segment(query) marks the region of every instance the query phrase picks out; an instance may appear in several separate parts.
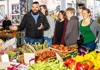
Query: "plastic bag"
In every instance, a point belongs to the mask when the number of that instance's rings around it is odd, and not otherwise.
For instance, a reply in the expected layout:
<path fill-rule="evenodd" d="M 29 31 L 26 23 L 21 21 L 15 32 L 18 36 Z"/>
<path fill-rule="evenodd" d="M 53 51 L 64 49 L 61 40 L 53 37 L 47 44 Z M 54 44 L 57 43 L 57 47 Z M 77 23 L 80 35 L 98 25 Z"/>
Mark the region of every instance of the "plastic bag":
<path fill-rule="evenodd" d="M 11 50 L 9 49 L 15 48 L 13 49 L 17 48 L 17 39 L 15 37 L 11 39 L 6 41 L 4 46 L 5 46 L 6 51 L 7 50 Z"/>

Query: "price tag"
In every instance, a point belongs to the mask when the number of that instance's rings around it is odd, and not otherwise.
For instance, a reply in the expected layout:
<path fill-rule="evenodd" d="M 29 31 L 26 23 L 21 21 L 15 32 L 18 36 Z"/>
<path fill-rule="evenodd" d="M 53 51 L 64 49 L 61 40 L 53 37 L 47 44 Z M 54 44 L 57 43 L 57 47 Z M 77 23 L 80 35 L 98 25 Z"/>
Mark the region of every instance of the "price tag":
<path fill-rule="evenodd" d="M 35 59 L 35 53 L 24 53 L 24 60 L 26 64 L 29 64 L 29 61 L 34 58 Z M 34 61 L 35 64 L 35 60 Z"/>
<path fill-rule="evenodd" d="M 1 61 L 4 62 L 9 62 L 9 59 L 8 54 L 4 54 L 2 55 L 1 56 Z"/>

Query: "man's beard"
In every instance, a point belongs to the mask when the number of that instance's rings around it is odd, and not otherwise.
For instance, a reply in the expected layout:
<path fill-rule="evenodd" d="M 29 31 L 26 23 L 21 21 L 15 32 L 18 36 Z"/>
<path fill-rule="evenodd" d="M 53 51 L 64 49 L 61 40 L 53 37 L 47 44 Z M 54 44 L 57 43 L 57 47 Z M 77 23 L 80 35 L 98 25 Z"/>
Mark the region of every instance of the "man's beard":
<path fill-rule="evenodd" d="M 33 14 L 36 15 L 39 13 L 39 9 L 37 12 L 32 11 Z"/>

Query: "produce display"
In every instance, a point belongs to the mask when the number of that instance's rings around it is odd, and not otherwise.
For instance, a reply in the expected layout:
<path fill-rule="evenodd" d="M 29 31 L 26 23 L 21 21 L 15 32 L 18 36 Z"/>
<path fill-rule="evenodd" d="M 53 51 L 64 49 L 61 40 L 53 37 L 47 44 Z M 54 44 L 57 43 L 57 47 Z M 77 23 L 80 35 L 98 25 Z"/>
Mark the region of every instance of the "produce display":
<path fill-rule="evenodd" d="M 83 56 L 88 53 L 89 53 L 90 50 L 87 48 L 83 47 L 79 47 L 78 50 L 78 54 Z"/>
<path fill-rule="evenodd" d="M 0 55 L 4 54 L 8 54 L 10 61 L 11 62 L 13 62 L 15 59 L 19 64 L 24 63 L 28 66 L 28 64 L 29 66 L 28 70 L 100 70 L 100 52 L 92 51 L 91 53 L 90 50 L 88 48 L 82 47 L 78 47 L 74 46 L 70 47 L 62 45 L 63 44 L 57 45 L 58 44 L 54 45 L 50 46 L 52 47 L 48 47 L 48 42 L 46 41 L 42 44 L 41 44 L 37 42 L 34 44 L 25 43 L 20 47 L 17 48 L 19 49 L 13 48 L 10 44 L 9 47 L 7 43 L 7 48 L 5 48 L 5 47 L 4 43 L 5 44 L 1 38 L 0 40 Z M 34 56 L 36 57 L 32 58 L 31 56 L 29 59 L 24 58 L 24 53 L 29 53 L 28 55 L 30 56 L 30 53 L 32 53 L 36 54 Z M 28 63 L 30 64 L 26 63 L 23 61 L 27 61 L 26 60 L 30 62 Z M 10 31 L 3 31 L 5 33 Z M 34 60 L 35 64 L 32 63 L 33 62 Z M 14 31 L 13 33 L 15 34 Z M 32 66 L 31 63 L 33 64 Z"/>
<path fill-rule="evenodd" d="M 61 44 L 62 45 L 52 45 L 51 48 L 52 49 L 56 51 L 61 52 L 64 54 L 66 54 L 73 51 L 77 50 L 77 47 L 73 46 L 71 47 L 65 46 Z"/>
<path fill-rule="evenodd" d="M 20 53 L 18 54 L 30 53 L 34 52 L 33 51 L 28 44 L 24 44 L 21 48 L 20 46 L 17 51 Z"/>
<path fill-rule="evenodd" d="M 72 52 L 71 52 L 62 56 L 62 59 L 65 60 L 68 58 L 72 58 L 77 56 L 78 55 L 78 51 L 77 50 Z"/>
<path fill-rule="evenodd" d="M 55 62 L 39 62 L 35 64 L 34 64 L 27 69 L 29 70 L 70 70 L 68 67 L 64 66 L 63 62 L 59 62 L 57 59 Z"/>
<path fill-rule="evenodd" d="M 17 57 L 17 53 L 12 51 L 8 51 L 6 52 L 8 55 L 10 60 L 12 60 L 16 58 Z"/>
<path fill-rule="evenodd" d="M 72 70 L 99 70 L 100 68 L 100 53 L 96 53 L 96 51 L 93 51 L 89 53 L 84 55 L 84 56 L 77 55 L 76 57 L 72 58 L 67 58 L 64 62 L 64 64 Z"/>
<path fill-rule="evenodd" d="M 68 52 L 68 47 L 63 45 L 53 45 L 50 47 L 58 50 L 61 52 L 69 53 Z"/>
<path fill-rule="evenodd" d="M 36 51 L 48 48 L 48 42 L 46 41 L 45 40 L 43 44 L 38 43 L 40 42 L 35 42 L 35 44 L 30 44 L 35 50 Z"/>
<path fill-rule="evenodd" d="M 1 30 L 3 31 L 0 31 L 0 36 L 3 37 L 3 36 L 8 37 L 15 37 L 16 35 L 16 31 L 5 30 Z"/>
<path fill-rule="evenodd" d="M 47 62 L 49 58 L 55 57 L 56 55 L 57 54 L 53 51 L 51 50 L 46 50 L 41 52 L 40 52 L 36 54 L 36 62 L 39 61 L 46 61 Z"/>

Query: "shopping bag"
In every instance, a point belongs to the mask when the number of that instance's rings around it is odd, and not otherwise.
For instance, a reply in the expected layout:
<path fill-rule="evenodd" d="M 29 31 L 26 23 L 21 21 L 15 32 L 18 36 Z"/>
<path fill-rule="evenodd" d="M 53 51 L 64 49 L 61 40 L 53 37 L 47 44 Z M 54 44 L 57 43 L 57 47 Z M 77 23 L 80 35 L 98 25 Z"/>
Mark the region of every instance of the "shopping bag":
<path fill-rule="evenodd" d="M 12 49 L 13 48 L 17 48 L 17 39 L 15 37 L 11 39 L 6 41 L 4 45 L 6 50 Z"/>

